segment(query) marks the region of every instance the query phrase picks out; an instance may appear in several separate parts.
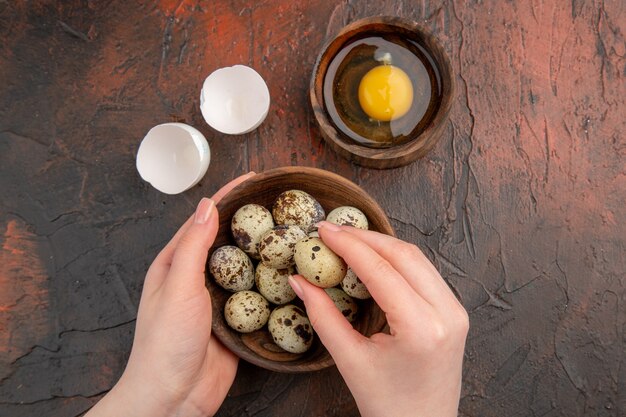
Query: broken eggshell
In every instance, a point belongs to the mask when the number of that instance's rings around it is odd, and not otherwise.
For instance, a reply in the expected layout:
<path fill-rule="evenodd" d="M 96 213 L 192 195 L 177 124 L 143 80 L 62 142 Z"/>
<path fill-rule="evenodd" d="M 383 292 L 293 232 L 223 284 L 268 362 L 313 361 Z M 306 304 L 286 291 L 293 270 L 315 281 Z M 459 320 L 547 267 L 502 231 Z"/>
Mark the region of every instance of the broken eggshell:
<path fill-rule="evenodd" d="M 190 188 L 198 183 L 206 173 L 210 162 L 210 151 L 208 143 L 202 133 L 190 126 L 182 123 L 165 123 L 153 127 L 144 138 L 139 147 L 136 160 L 137 169 L 142 179 L 149 183 L 158 190 L 166 194 L 178 194 Z"/>
<path fill-rule="evenodd" d="M 257 128 L 264 120 L 268 114 L 270 102 L 269 90 L 263 78 L 252 68 L 242 65 L 236 65 L 219 69 L 210 74 L 205 80 L 201 91 L 200 106 L 202 114 L 208 124 L 216 130 L 222 133 L 235 135 L 247 133 Z"/>

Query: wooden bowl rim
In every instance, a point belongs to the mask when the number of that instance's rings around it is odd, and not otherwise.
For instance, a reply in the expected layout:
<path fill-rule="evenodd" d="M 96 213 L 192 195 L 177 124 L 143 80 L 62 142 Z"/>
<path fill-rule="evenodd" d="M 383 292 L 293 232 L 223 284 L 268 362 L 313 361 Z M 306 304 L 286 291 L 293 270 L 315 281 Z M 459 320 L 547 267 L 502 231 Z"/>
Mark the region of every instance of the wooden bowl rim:
<path fill-rule="evenodd" d="M 456 88 L 453 69 L 448 55 L 435 35 L 418 22 L 405 18 L 393 16 L 375 16 L 361 19 L 351 23 L 342 28 L 337 35 L 326 41 L 314 65 L 309 87 L 310 102 L 318 125 L 324 139 L 340 154 L 362 165 L 373 168 L 392 168 L 405 165 L 423 156 L 437 143 L 441 136 L 440 132 L 450 112 Z M 398 28 L 416 33 L 429 44 L 421 44 L 430 54 L 440 68 L 442 80 L 442 97 L 440 105 L 431 123 L 416 137 L 403 144 L 386 148 L 372 148 L 349 142 L 343 139 L 328 116 L 323 97 L 323 87 L 318 94 L 316 83 L 320 78 L 322 83 L 325 76 L 328 64 L 320 71 L 320 67 L 329 52 L 330 48 L 337 42 L 345 43 L 355 36 L 370 29 L 374 25 L 382 25 L 392 28 Z M 329 58 L 328 63 L 333 59 Z"/>
<path fill-rule="evenodd" d="M 271 169 L 255 175 L 233 188 L 216 206 L 218 213 L 228 204 L 232 204 L 233 198 L 248 188 L 253 188 L 255 184 L 261 183 L 271 179 L 287 175 L 300 174 L 309 175 L 315 177 L 323 177 L 331 181 L 340 183 L 345 186 L 354 190 L 363 200 L 363 205 L 377 212 L 377 216 L 382 222 L 380 231 L 394 237 L 397 235 L 383 209 L 365 190 L 350 180 L 335 173 L 317 168 L 297 166 L 288 166 Z M 304 364 L 300 362 L 290 367 L 288 362 L 274 361 L 260 356 L 250 349 L 242 349 L 230 340 L 234 337 L 234 333 L 225 326 L 218 326 L 222 319 L 219 315 L 219 309 L 223 306 L 218 306 L 212 302 L 212 331 L 221 343 L 241 359 L 267 370 L 284 373 L 296 373 L 317 371 L 334 365 L 334 361 L 330 355 L 324 359 Z M 205 277 L 208 282 L 211 278 L 207 267 L 205 271 Z M 222 233 L 229 233 L 229 231 L 222 231 Z M 383 330 L 383 326 L 378 331 Z"/>

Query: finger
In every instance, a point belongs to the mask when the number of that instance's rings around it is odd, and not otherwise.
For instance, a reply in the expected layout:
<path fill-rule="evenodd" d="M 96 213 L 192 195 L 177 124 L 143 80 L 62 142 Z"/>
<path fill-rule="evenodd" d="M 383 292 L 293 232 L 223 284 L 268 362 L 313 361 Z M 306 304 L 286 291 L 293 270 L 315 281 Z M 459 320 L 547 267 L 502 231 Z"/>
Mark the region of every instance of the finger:
<path fill-rule="evenodd" d="M 221 199 L 225 197 L 230 191 L 243 182 L 257 174 L 253 171 L 248 172 L 250 173 L 245 174 L 234 179 L 225 185 L 216 192 L 211 198 L 217 205 L 221 200 Z"/>
<path fill-rule="evenodd" d="M 165 266 L 169 268 L 177 244 L 181 237 L 187 230 L 193 221 L 194 216 L 192 214 L 158 255 L 153 264 L 157 264 L 159 266 Z M 238 185 L 255 175 L 255 172 L 249 172 L 249 173 L 241 176 L 231 181 L 220 189 L 211 198 L 217 205 L 220 200 L 234 188 Z"/>
<path fill-rule="evenodd" d="M 407 281 L 415 291 L 419 294 L 429 303 L 438 308 L 446 308 L 452 300 L 458 303 L 458 301 L 435 267 L 418 247 L 387 235 L 372 231 L 358 229 L 351 227 L 340 227 L 345 231 L 355 236 L 367 244 L 390 263 Z"/>
<path fill-rule="evenodd" d="M 355 354 L 355 350 L 359 349 L 367 339 L 362 335 L 356 331 L 339 310 L 324 290 L 311 284 L 301 276 L 295 275 L 289 278 L 289 282 L 296 293 L 303 301 L 307 310 L 307 314 L 315 331 L 319 336 L 321 341 L 339 366 L 343 362 Z"/>
<path fill-rule="evenodd" d="M 366 286 L 374 299 L 386 314 L 390 326 L 395 330 L 406 323 L 406 317 L 413 317 L 417 314 L 423 314 L 427 310 L 432 310 L 431 306 L 412 289 L 408 283 L 399 272 L 395 270 L 389 262 L 383 258 L 373 249 L 357 237 L 344 231 L 339 227 L 331 223 L 321 222 L 318 229 L 322 239 L 329 248 L 343 258 Z"/>
<path fill-rule="evenodd" d="M 175 249 L 181 237 L 188 229 L 193 222 L 194 214 L 187 219 L 187 220 L 179 229 L 173 237 L 159 253 L 149 268 L 144 283 L 143 292 L 147 294 L 153 293 L 159 289 L 169 271 L 172 261 Z M 257 174 L 252 171 L 231 181 L 220 189 L 212 198 L 216 204 L 229 192 L 238 185 Z"/>
<path fill-rule="evenodd" d="M 181 296 L 197 294 L 199 290 L 205 288 L 205 277 L 204 273 L 208 252 L 216 237 L 219 225 L 218 214 L 213 201 L 207 198 L 203 198 L 197 207 L 192 224 L 180 238 L 173 256 L 171 266 L 163 285 L 164 292 Z"/>
<path fill-rule="evenodd" d="M 194 215 L 191 215 L 168 243 L 157 257 L 157 259 L 161 257 L 160 261 L 171 265 L 171 260 L 176 246 L 181 237 L 186 231 L 193 221 Z M 255 175 L 255 172 L 249 172 L 249 173 L 241 176 L 231 181 L 225 185 L 212 196 L 211 198 L 217 205 L 222 198 L 238 185 Z"/>

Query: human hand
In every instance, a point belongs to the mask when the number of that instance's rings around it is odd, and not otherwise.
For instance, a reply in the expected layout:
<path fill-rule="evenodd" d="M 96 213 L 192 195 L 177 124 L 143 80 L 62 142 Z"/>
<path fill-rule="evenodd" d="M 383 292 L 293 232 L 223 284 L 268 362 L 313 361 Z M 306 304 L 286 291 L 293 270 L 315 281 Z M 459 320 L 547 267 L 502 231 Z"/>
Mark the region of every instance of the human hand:
<path fill-rule="evenodd" d="M 319 233 L 325 244 L 343 258 L 363 282 L 386 315 L 391 334 L 379 333 L 367 338 L 356 331 L 321 288 L 315 287 L 300 276 L 291 277 L 290 282 L 294 290 L 303 301 L 312 325 L 334 360 L 364 417 L 383 416 L 435 416 L 440 417 L 457 416 L 461 384 L 462 363 L 465 341 L 469 326 L 468 315 L 435 268 L 417 247 L 380 233 L 322 222 L 319 226 Z"/>
<path fill-rule="evenodd" d="M 154 260 L 146 275 L 138 312 L 134 342 L 126 369 L 116 386 L 88 413 L 88 417 L 129 415 L 136 416 L 203 416 L 215 414 L 223 401 L 234 379 L 237 370 L 238 358 L 224 347 L 211 333 L 212 312 L 210 295 L 205 286 L 205 268 L 208 251 L 215 239 L 219 223 L 215 204 L 237 185 L 255 174 L 251 172 L 232 181 L 220 190 L 211 199 L 203 198 L 196 210 Z"/>

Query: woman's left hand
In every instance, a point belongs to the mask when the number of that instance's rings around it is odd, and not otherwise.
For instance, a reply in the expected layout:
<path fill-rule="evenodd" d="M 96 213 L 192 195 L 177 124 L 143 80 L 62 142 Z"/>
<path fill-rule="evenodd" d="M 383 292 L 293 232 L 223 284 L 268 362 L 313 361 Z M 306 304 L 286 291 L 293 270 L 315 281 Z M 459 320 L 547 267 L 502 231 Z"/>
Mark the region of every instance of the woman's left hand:
<path fill-rule="evenodd" d="M 255 174 L 250 173 L 232 181 L 215 194 L 212 199 L 202 198 L 195 213 L 178 231 L 172 239 L 158 255 L 148 270 L 145 280 L 138 313 L 134 342 L 127 366 L 120 380 L 108 394 L 88 413 L 88 417 L 122 415 L 145 416 L 203 416 L 216 414 L 233 382 L 237 370 L 238 358 L 224 347 L 211 333 L 212 312 L 210 295 L 205 286 L 205 268 L 208 252 L 217 234 L 219 222 L 215 204 L 234 187 Z"/>

